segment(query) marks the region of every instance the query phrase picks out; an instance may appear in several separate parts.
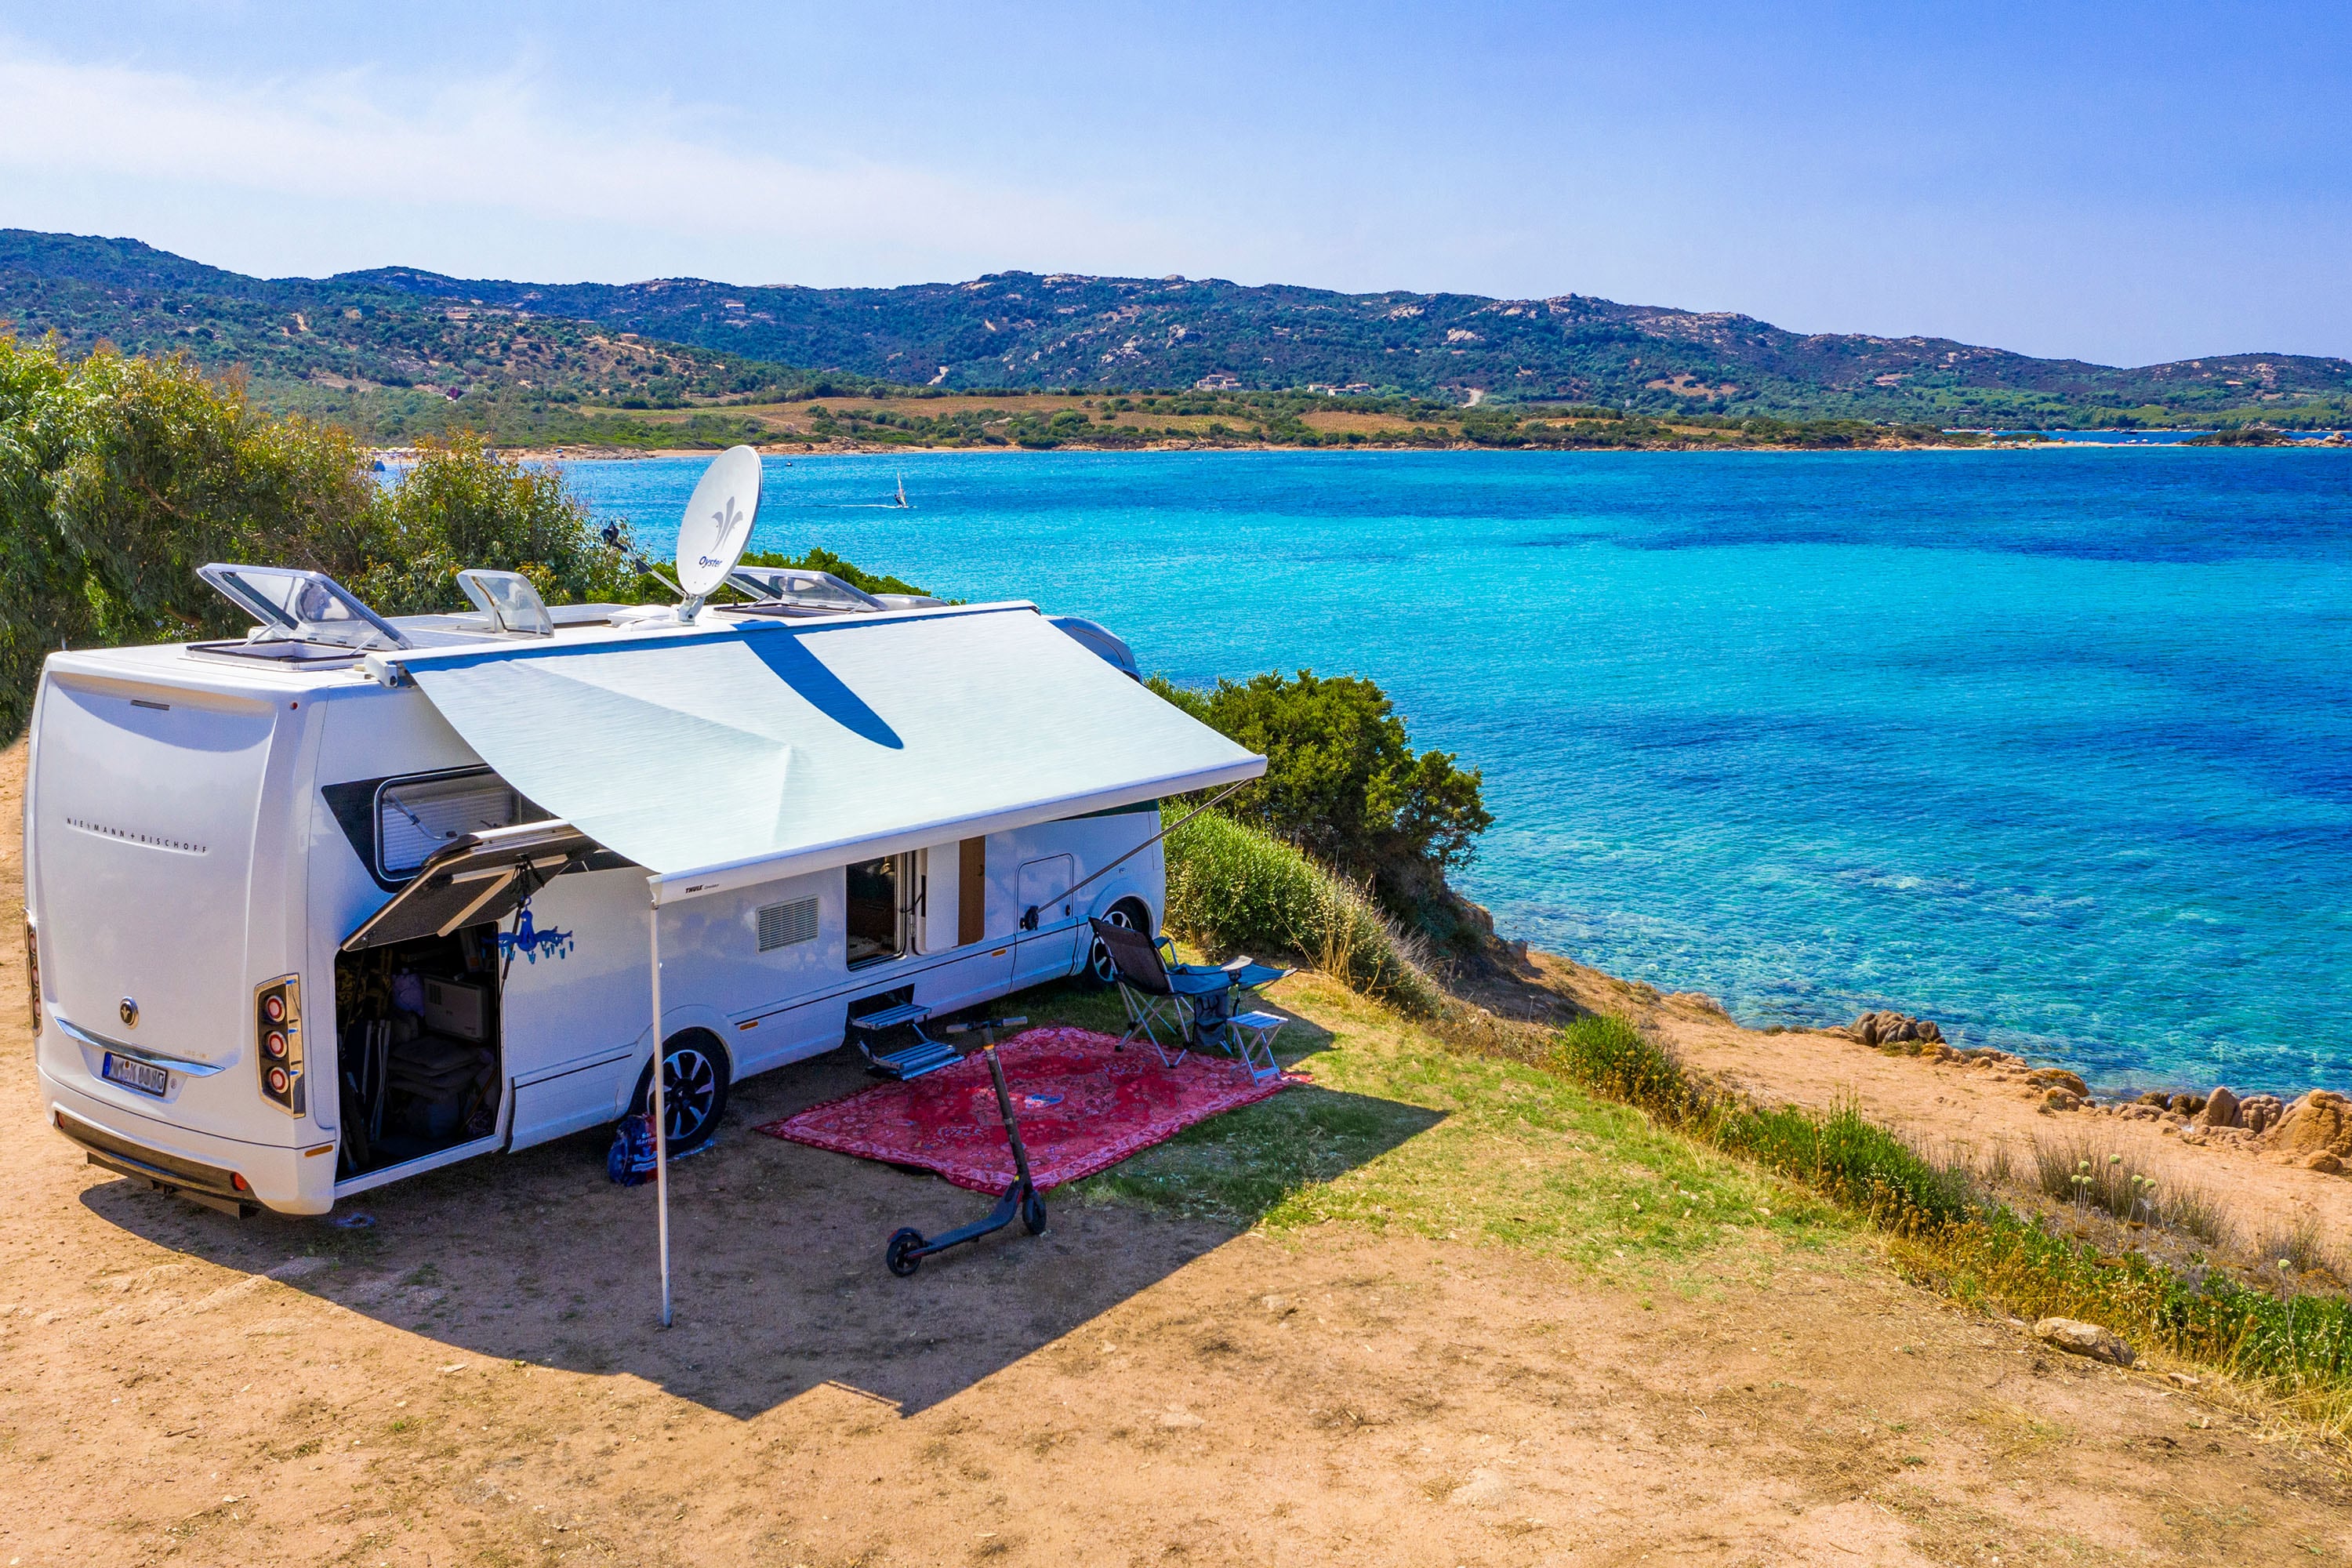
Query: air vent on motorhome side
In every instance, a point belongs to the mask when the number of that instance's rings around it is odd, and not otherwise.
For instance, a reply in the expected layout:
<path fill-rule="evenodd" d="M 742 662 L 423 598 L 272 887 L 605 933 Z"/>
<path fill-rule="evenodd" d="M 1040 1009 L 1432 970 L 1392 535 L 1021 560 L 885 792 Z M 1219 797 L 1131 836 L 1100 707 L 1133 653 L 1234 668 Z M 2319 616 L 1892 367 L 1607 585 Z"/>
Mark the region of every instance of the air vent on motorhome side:
<path fill-rule="evenodd" d="M 814 897 L 762 907 L 757 912 L 758 949 L 763 952 L 785 946 L 814 940 L 818 931 L 818 901 Z"/>

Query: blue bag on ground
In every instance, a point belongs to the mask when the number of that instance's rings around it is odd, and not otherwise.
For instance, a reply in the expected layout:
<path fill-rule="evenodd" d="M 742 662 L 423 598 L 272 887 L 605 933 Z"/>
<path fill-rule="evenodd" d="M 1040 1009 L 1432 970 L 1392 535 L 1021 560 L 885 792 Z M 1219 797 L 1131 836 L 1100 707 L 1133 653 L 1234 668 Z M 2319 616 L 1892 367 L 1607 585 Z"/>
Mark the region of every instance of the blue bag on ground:
<path fill-rule="evenodd" d="M 653 1174 L 656 1163 L 655 1143 L 650 1116 L 642 1113 L 625 1118 L 616 1125 L 614 1140 L 607 1156 L 607 1175 L 615 1184 L 638 1185 Z"/>

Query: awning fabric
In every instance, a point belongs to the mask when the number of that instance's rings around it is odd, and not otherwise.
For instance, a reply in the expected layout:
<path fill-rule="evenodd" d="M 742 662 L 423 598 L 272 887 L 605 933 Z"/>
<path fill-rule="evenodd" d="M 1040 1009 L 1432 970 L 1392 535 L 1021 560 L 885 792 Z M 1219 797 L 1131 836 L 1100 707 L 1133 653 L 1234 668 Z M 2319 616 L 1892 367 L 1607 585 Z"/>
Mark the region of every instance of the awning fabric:
<path fill-rule="evenodd" d="M 1024 604 L 950 608 L 812 622 L 761 621 L 619 635 L 606 640 L 380 656 L 376 662 L 404 669 L 483 760 L 531 801 L 660 878 L 659 897 L 672 899 L 1257 777 L 1265 761 L 1202 725 L 1097 657 Z"/>

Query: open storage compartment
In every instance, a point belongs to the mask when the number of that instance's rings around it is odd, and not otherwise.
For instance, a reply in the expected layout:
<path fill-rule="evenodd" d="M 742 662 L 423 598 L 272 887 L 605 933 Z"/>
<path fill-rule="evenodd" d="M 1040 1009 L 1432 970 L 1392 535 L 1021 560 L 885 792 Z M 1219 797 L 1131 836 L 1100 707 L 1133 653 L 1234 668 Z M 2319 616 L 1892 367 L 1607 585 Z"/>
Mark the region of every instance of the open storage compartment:
<path fill-rule="evenodd" d="M 436 934 L 339 953 L 335 966 L 341 1133 L 337 1174 L 343 1181 L 421 1159 L 488 1137 L 498 1130 L 501 1085 L 498 927 L 488 923 L 467 926 L 446 936 Z"/>
<path fill-rule="evenodd" d="M 489 1139 L 499 1131 L 502 1090 L 501 985 L 508 959 L 501 953 L 500 923 L 548 880 L 589 863 L 598 847 L 566 823 L 541 821 L 486 828 L 459 837 L 425 860 L 413 879 L 345 940 L 335 962 L 340 1111 L 339 1185 Z"/>

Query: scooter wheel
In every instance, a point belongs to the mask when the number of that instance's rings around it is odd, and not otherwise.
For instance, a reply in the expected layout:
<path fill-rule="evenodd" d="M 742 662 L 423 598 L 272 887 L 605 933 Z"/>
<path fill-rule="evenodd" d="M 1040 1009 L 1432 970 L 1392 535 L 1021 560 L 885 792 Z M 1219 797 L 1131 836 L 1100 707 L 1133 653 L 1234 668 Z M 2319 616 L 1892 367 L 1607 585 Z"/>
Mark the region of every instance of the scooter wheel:
<path fill-rule="evenodd" d="M 1021 1207 L 1021 1216 L 1025 1228 L 1030 1235 L 1042 1235 L 1047 1227 L 1047 1212 L 1041 1195 L 1033 1189 L 1024 1195 Z"/>
<path fill-rule="evenodd" d="M 885 1265 L 893 1275 L 903 1278 L 914 1275 L 919 1267 L 920 1258 L 915 1255 L 925 1244 L 923 1235 L 911 1228 L 902 1228 L 894 1234 L 886 1244 Z"/>

